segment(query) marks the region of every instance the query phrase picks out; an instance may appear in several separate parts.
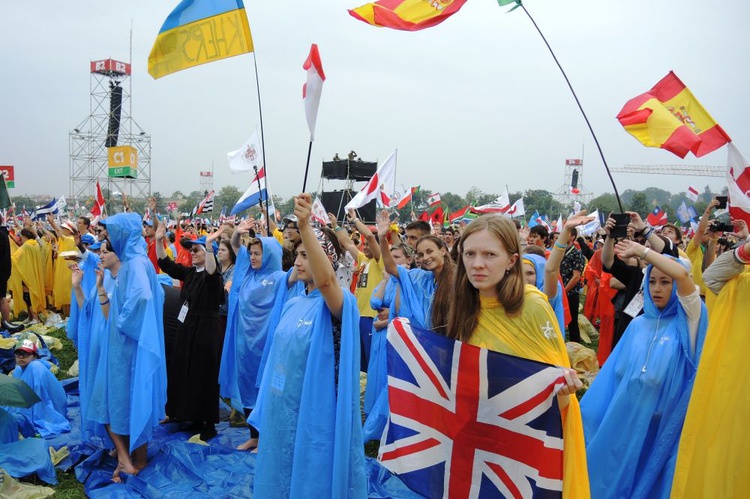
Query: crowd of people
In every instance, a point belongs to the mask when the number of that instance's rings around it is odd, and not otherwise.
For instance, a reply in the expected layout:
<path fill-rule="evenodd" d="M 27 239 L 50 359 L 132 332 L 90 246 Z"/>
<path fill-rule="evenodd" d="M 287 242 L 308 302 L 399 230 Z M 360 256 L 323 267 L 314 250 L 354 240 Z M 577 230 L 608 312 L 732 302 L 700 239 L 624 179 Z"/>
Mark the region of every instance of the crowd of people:
<path fill-rule="evenodd" d="M 554 233 L 544 226 L 522 227 L 518 222 L 495 213 L 445 228 L 417 220 L 398 226 L 384 210 L 369 227 L 351 210 L 343 221 L 330 214 L 327 226 L 312 221 L 310 194 L 296 196 L 293 215 L 284 218 L 281 227 L 250 218 L 214 227 L 124 212 L 92 222 L 85 217 L 60 223 L 51 215 L 46 223 L 25 221 L 22 227 L 0 230 L 0 309 L 4 327 L 11 332 L 25 326 L 10 320 L 24 314 L 32 324 L 48 306 L 67 316 L 67 335 L 76 343 L 79 359 L 82 434 L 102 437 L 118 458 L 114 481 L 147 467 L 147 446 L 158 423 L 179 422 L 207 442 L 217 435 L 220 397 L 246 418 L 250 435 L 236 450 L 257 453 L 254 493 L 259 497 L 367 497 L 364 442 L 380 439 L 388 419 L 386 331 L 396 317 L 407 318 L 414 325 L 472 345 L 561 367 L 564 381 L 556 396 L 563 422 L 563 497 L 701 497 L 710 485 L 717 497 L 736 496 L 750 485 L 740 474 L 750 464 L 738 442 L 748 442 L 747 434 L 729 436 L 747 417 L 748 406 L 734 401 L 735 413 L 716 412 L 717 391 L 743 388 L 712 385 L 724 370 L 740 369 L 738 353 L 726 350 L 727 336 L 746 333 L 747 300 L 750 295 L 750 242 L 747 225 L 738 219 L 729 233 L 710 221 L 717 200 L 710 203 L 690 241 L 677 226 L 651 227 L 633 211 L 625 233 L 611 216 L 599 232 L 583 237 L 576 229 L 594 220 L 584 212 L 571 215 Z M 0 435 L 46 435 L 68 431 L 63 394 L 31 335 L 23 335 L 15 351 L 14 373 L 35 389 L 44 403 L 31 409 L 7 408 L 15 418 L 0 417 Z M 597 354 L 601 370 L 579 402 L 576 392 L 583 386 L 569 359 L 565 341 L 580 343 L 579 311 L 601 332 Z M 364 404 L 360 405 L 360 371 L 368 372 Z M 727 431 L 714 427 L 719 416 Z"/>

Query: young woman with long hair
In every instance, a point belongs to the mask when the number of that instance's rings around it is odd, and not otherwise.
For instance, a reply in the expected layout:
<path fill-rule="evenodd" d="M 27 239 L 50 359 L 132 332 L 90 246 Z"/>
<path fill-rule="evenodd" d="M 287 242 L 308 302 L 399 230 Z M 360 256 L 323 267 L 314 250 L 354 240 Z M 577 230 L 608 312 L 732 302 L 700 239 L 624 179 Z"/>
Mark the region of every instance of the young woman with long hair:
<path fill-rule="evenodd" d="M 511 220 L 495 215 L 484 215 L 469 224 L 458 243 L 459 256 L 448 316 L 447 336 L 484 348 L 562 367 L 566 383 L 558 393 L 557 398 L 563 420 L 564 464 L 563 497 L 588 497 L 588 478 L 586 470 L 586 458 L 579 405 L 574 393 L 582 386 L 574 370 L 570 369 L 570 363 L 556 317 L 545 295 L 534 286 L 524 284 L 518 231 Z"/>
<path fill-rule="evenodd" d="M 397 265 L 390 252 L 387 236 L 390 230 L 390 221 L 386 211 L 378 216 L 377 227 L 382 256 L 387 273 L 396 278 L 401 289 L 401 309 L 399 315 L 406 318 L 419 327 L 430 329 L 442 334 L 446 334 L 447 314 L 451 297 L 454 272 L 454 265 L 444 241 L 434 235 L 424 235 L 418 241 L 416 247 L 416 255 L 421 264 L 421 268 L 411 269 Z"/>

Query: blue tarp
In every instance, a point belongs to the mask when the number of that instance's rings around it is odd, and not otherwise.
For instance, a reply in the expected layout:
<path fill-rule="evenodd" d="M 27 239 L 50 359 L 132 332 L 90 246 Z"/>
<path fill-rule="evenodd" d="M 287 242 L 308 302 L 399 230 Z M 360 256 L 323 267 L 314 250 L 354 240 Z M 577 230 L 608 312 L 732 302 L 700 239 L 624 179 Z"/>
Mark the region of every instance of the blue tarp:
<path fill-rule="evenodd" d="M 206 446 L 187 442 L 193 433 L 186 431 L 187 424 L 171 423 L 157 427 L 154 431 L 154 439 L 149 443 L 147 467 L 136 476 L 122 475 L 123 483 L 113 483 L 111 479 L 117 462 L 98 439 L 82 442 L 77 386 L 77 378 L 62 382 L 68 394 L 68 417 L 71 423 L 71 432 L 44 440 L 37 450 L 37 458 L 42 459 L 42 449 L 49 460 L 48 446 L 59 448 L 66 444 L 71 454 L 56 466 L 59 470 L 67 470 L 75 464 L 76 476 L 83 484 L 89 498 L 181 498 L 201 496 L 235 498 L 252 498 L 256 454 L 235 450 L 236 446 L 246 441 L 249 435 L 248 427 L 234 428 L 227 423 L 228 408 L 223 405 L 221 414 L 223 422 L 217 425 L 218 435 Z M 401 480 L 385 469 L 374 459 L 366 459 L 366 469 L 369 479 L 367 496 L 374 499 L 397 498 L 411 499 L 422 497 L 407 488 Z"/>

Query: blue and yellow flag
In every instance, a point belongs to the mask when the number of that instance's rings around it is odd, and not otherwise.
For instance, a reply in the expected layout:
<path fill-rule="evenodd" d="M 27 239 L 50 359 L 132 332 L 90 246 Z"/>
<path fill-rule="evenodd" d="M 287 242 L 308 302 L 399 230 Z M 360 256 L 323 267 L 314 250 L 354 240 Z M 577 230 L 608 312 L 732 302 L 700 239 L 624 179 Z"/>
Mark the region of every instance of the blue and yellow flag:
<path fill-rule="evenodd" d="M 253 51 L 253 43 L 247 18 L 242 0 L 182 0 L 167 18 L 160 30 L 148 59 L 148 72 L 155 79 L 184 69 Z"/>

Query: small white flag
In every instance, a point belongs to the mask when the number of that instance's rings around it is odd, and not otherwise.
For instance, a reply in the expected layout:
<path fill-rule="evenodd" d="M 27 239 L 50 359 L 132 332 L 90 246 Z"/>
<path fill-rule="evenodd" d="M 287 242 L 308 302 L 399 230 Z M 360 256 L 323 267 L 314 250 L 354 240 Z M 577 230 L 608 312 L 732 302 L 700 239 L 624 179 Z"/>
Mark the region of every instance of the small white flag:
<path fill-rule="evenodd" d="M 230 168 L 233 174 L 249 171 L 254 171 L 256 167 L 258 169 L 263 168 L 263 157 L 262 144 L 259 138 L 257 129 L 250 138 L 237 150 L 227 153 Z"/>
<path fill-rule="evenodd" d="M 345 207 L 346 210 L 359 208 L 376 198 L 378 206 L 390 207 L 391 203 L 391 199 L 394 195 L 395 189 L 396 159 L 397 153 L 395 150 L 378 168 L 376 172 L 368 182 Z"/>
<path fill-rule="evenodd" d="M 318 197 L 316 197 L 312 205 L 312 210 L 311 217 L 320 224 L 325 226 L 329 222 L 328 215 L 322 203 Z"/>
<path fill-rule="evenodd" d="M 306 117 L 310 133 L 310 141 L 314 141 L 314 134 L 319 106 L 322 92 L 323 83 L 326 78 L 323 69 L 317 44 L 312 44 L 308 58 L 303 65 L 303 69 L 307 70 L 307 78 L 306 82 L 303 86 L 303 95 Z"/>

